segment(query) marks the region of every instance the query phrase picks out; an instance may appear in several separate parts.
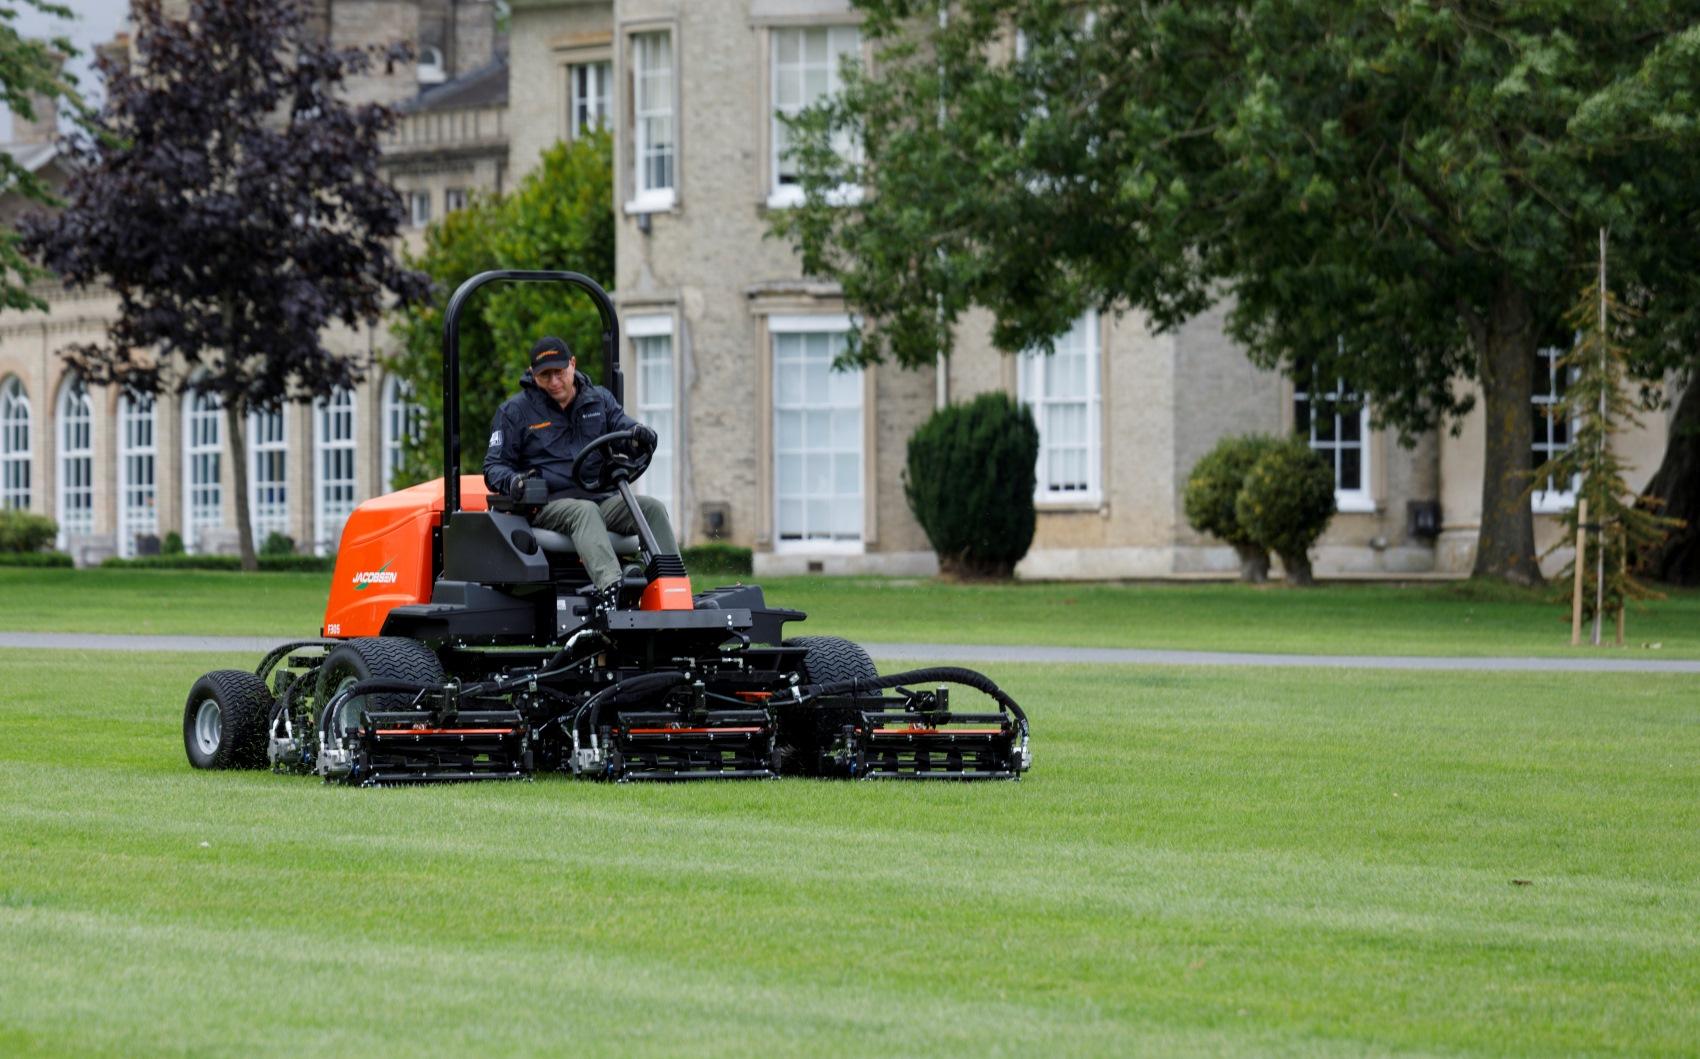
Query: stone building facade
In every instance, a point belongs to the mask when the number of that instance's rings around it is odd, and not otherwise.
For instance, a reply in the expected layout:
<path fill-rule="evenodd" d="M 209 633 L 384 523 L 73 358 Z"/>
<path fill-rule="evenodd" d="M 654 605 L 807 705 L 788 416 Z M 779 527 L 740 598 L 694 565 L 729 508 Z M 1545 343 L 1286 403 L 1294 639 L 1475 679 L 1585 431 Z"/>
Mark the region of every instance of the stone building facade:
<path fill-rule="evenodd" d="M 949 361 L 913 371 L 886 365 L 844 375 L 828 368 L 853 321 L 836 287 L 803 276 L 795 253 L 767 234 L 771 214 L 797 201 L 775 112 L 791 112 L 834 88 L 838 61 L 867 55 L 848 0 L 512 0 L 508 51 L 488 0 L 320 0 L 315 17 L 340 42 L 406 39 L 422 44 L 419 68 L 374 78 L 359 91 L 398 104 L 402 123 L 386 147 L 388 168 L 418 224 L 410 241 L 473 190 L 505 190 L 554 142 L 606 124 L 615 137 L 616 270 L 608 280 L 622 313 L 627 407 L 661 433 L 662 449 L 642 488 L 668 501 L 684 542 L 723 538 L 755 549 L 758 571 L 930 573 L 937 566 L 902 494 L 906 439 L 939 404 L 999 388 L 1030 404 L 1042 429 L 1037 537 L 1018 573 L 1039 578 L 1220 576 L 1238 567 L 1231 550 L 1187 527 L 1181 496 L 1191 466 L 1225 434 L 1303 432 L 1335 467 L 1339 513 L 1313 553 L 1319 574 L 1467 574 L 1479 524 L 1483 424 L 1479 412 L 1406 448 L 1324 380 L 1313 394 L 1253 365 L 1225 333 L 1221 308 L 1159 335 L 1135 312 L 1085 314 L 1049 358 L 995 351 L 984 316 L 966 318 Z M 60 518 L 66 544 L 88 560 L 174 529 L 202 551 L 233 547 L 231 504 L 208 508 L 206 414 L 163 397 L 151 429 L 115 395 L 90 395 L 86 415 L 53 352 L 68 343 L 98 337 L 113 305 L 106 295 L 53 293 L 51 313 L 0 315 L 0 465 L 28 480 L 0 497 Z M 381 328 L 332 339 L 373 363 L 373 379 L 332 408 L 290 407 L 263 431 L 266 518 L 258 522 L 325 551 L 352 503 L 386 489 L 390 455 L 407 423 L 407 398 L 375 368 L 388 336 Z M 1637 477 L 1649 476 L 1663 451 L 1666 417 L 1655 413 L 1616 441 Z M 1567 496 L 1558 487 L 1536 498 L 1538 543 L 1550 543 Z M 1566 429 L 1539 419 L 1530 462 L 1566 442 Z M 151 494 L 133 481 L 151 446 L 156 482 Z M 1548 353 L 1536 375 L 1558 386 Z"/>
<path fill-rule="evenodd" d="M 1205 314 L 1171 333 L 1155 334 L 1138 313 L 1086 314 L 1050 359 L 995 351 L 984 319 L 966 320 L 948 363 L 912 371 L 884 365 L 844 377 L 825 369 L 852 322 L 836 287 L 804 278 L 794 252 L 766 234 L 770 215 L 796 201 L 797 188 L 782 155 L 777 111 L 790 111 L 833 89 L 837 61 L 866 57 L 856 14 L 844 0 L 515 0 L 514 102 L 511 171 L 522 175 L 555 137 L 570 136 L 587 112 L 612 126 L 616 149 L 616 294 L 627 330 L 625 356 L 637 403 L 672 429 L 666 477 L 649 487 L 670 500 L 685 538 L 720 536 L 755 548 L 759 570 L 925 572 L 935 565 L 901 492 L 905 441 L 938 404 L 996 387 L 1032 405 L 1042 433 L 1038 535 L 1019 572 L 1029 577 L 1160 577 L 1223 573 L 1237 568 L 1233 552 L 1186 525 L 1181 495 L 1191 466 L 1223 436 L 1239 432 L 1304 433 L 1335 467 L 1339 513 L 1315 551 L 1318 572 L 1381 575 L 1468 572 L 1479 522 L 1481 430 L 1479 413 L 1463 421 L 1459 435 L 1431 432 L 1406 447 L 1326 382 L 1313 395 L 1254 365 L 1225 334 L 1222 311 Z M 1664 444 L 1662 416 L 1619 440 L 1634 465 L 1650 473 Z M 1566 498 L 1555 494 L 1537 498 L 1543 542 Z M 1564 439 L 1561 425 L 1543 439 L 1546 449 Z"/>
<path fill-rule="evenodd" d="M 102 290 L 76 291 L 42 285 L 49 311 L 0 313 L 0 504 L 50 515 L 60 525 L 59 544 L 81 564 L 154 550 L 174 531 L 192 552 L 235 552 L 237 544 L 233 479 L 222 414 L 209 399 L 167 393 L 151 401 L 134 401 L 110 388 L 87 388 L 65 368 L 57 352 L 70 344 L 102 341 L 117 300 Z M 317 27 L 340 46 L 369 46 L 401 41 L 413 43 L 421 61 L 374 71 L 351 86 L 351 97 L 394 104 L 399 122 L 384 144 L 386 173 L 402 193 L 414 221 L 404 243 L 417 249 L 428 221 L 464 204 L 470 193 L 504 189 L 507 161 L 505 40 L 497 30 L 494 0 L 318 0 L 313 14 Z M 381 360 L 391 341 L 386 325 L 356 330 L 332 328 L 326 344 L 364 364 L 366 382 L 319 405 L 292 405 L 248 422 L 250 500 L 256 544 L 275 531 L 291 538 L 300 551 L 334 551 L 342 522 L 358 501 L 388 490 L 402 439 L 416 414 L 404 386 L 383 371 Z M 64 179 L 47 121 L 24 128 L 21 140 L 4 148 L 57 185 Z M 14 198 L 0 200 L 8 222 L 27 205 Z"/>

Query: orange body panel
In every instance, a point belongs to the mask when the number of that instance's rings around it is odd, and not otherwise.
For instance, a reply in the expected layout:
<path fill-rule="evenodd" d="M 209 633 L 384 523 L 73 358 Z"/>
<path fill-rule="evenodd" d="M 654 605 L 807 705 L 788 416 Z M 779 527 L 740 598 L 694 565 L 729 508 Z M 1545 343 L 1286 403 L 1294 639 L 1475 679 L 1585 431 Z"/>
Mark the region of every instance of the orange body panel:
<path fill-rule="evenodd" d="M 390 610 L 397 606 L 428 602 L 432 592 L 432 532 L 442 524 L 443 486 L 441 478 L 372 499 L 358 506 L 343 527 L 322 633 L 327 638 L 377 637 Z M 488 491 L 481 476 L 463 475 L 461 479 L 461 506 L 468 511 L 486 511 Z"/>
<path fill-rule="evenodd" d="M 645 611 L 662 610 L 694 610 L 694 601 L 690 578 L 686 577 L 659 577 L 647 584 L 640 600 L 640 609 Z"/>

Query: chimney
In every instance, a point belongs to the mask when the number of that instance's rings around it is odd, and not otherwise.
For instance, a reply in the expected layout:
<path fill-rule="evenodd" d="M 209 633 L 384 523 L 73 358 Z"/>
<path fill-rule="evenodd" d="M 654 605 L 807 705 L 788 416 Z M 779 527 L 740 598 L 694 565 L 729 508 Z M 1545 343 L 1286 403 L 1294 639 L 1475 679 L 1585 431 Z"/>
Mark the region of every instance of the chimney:
<path fill-rule="evenodd" d="M 31 95 L 30 105 L 34 113 L 33 119 L 15 111 L 12 116 L 12 142 L 20 144 L 36 144 L 53 142 L 58 137 L 58 111 L 56 98 L 36 93 Z M 51 51 L 47 58 L 55 76 L 62 71 L 66 56 Z"/>

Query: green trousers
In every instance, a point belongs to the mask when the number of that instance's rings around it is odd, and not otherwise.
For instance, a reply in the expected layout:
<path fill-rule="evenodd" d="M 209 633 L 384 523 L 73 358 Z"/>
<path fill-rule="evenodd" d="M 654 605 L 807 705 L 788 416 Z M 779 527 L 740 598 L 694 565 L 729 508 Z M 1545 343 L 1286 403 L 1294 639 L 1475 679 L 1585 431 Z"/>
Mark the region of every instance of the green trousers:
<path fill-rule="evenodd" d="M 600 501 L 581 499 L 562 499 L 547 503 L 533 520 L 535 525 L 567 535 L 572 539 L 579 555 L 597 588 L 602 589 L 618 581 L 621 575 L 619 562 L 609 542 L 608 533 L 636 534 L 636 523 L 621 497 L 616 494 Z M 677 553 L 677 544 L 665 506 L 659 499 L 640 495 L 637 500 L 663 554 Z"/>

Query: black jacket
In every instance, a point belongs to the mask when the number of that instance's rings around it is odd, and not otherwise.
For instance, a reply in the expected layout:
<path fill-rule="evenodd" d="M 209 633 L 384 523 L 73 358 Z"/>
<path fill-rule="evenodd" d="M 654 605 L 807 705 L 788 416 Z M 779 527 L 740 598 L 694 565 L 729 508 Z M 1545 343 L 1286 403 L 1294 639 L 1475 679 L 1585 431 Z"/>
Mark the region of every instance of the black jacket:
<path fill-rule="evenodd" d="M 578 488 L 571 478 L 572 461 L 584 446 L 601 435 L 637 425 L 608 391 L 593 384 L 583 372 L 575 372 L 575 396 L 565 412 L 537 385 L 528 370 L 520 380 L 520 391 L 502 404 L 495 416 L 483 467 L 486 485 L 495 492 L 504 493 L 517 475 L 535 469 L 548 485 L 549 499 L 574 498 L 602 499 L 610 493 L 592 494 Z M 602 456 L 596 454 L 587 461 L 587 477 L 597 477 Z"/>

